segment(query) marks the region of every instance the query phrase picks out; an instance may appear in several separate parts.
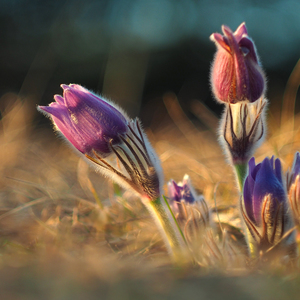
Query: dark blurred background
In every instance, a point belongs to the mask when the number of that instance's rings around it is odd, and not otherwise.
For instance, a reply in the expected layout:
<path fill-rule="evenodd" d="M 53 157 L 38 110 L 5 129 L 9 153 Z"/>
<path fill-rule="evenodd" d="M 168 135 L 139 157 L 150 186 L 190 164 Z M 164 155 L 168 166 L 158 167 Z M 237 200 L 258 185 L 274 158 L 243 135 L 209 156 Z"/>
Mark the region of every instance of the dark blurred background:
<path fill-rule="evenodd" d="M 300 51 L 300 1 L 286 0 L 269 1 L 247 0 L 242 1 L 200 0 L 82 0 L 1 0 L 0 5 L 0 37 L 1 41 L 0 70 L 0 97 L 8 92 L 16 93 L 25 99 L 44 105 L 52 102 L 53 94 L 61 93 L 60 84 L 78 83 L 113 100 L 127 109 L 132 117 L 140 115 L 145 125 L 149 127 L 155 114 L 163 116 L 164 105 L 162 100 L 165 93 L 171 92 L 176 94 L 181 105 L 190 118 L 194 118 L 190 103 L 196 98 L 218 114 L 222 108 L 213 100 L 209 85 L 209 70 L 216 46 L 208 39 L 212 32 L 221 32 L 221 25 L 226 24 L 234 31 L 240 23 L 245 21 L 250 35 L 255 42 L 268 79 L 268 99 L 280 104 L 286 83 L 299 57 Z"/>

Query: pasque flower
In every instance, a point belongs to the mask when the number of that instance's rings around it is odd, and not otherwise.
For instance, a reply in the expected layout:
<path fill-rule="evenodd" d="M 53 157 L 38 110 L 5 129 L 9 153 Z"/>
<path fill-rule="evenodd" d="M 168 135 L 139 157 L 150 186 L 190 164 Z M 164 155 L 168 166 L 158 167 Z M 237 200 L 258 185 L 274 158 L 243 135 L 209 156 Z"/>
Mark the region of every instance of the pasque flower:
<path fill-rule="evenodd" d="M 173 180 L 170 180 L 168 184 L 168 194 L 171 206 L 179 222 L 185 225 L 188 220 L 191 220 L 197 226 L 202 226 L 206 227 L 210 221 L 210 212 L 206 202 L 202 194 L 198 196 L 192 185 L 189 176 L 185 175 L 182 182 L 177 183 Z"/>
<path fill-rule="evenodd" d="M 285 186 L 282 179 L 282 170 L 280 160 L 272 158 L 265 158 L 263 162 L 256 165 L 253 157 L 249 162 L 249 173 L 245 181 L 243 193 L 243 198 L 241 204 L 241 210 L 247 233 L 249 247 L 252 254 L 256 254 L 261 253 L 265 254 L 275 249 L 285 252 L 289 257 L 294 257 L 296 249 L 295 242 L 295 234 L 293 230 L 294 224 L 290 213 Z"/>
<path fill-rule="evenodd" d="M 52 117 L 53 122 L 59 131 L 76 149 L 85 154 L 91 154 L 93 150 L 104 158 L 113 151 L 109 145 L 111 143 L 114 145 L 121 143 L 121 137 L 125 135 L 128 131 L 128 124 L 129 120 L 127 116 L 111 103 L 96 95 L 79 85 L 74 84 L 66 85 L 63 84 L 63 97 L 59 95 L 54 96 L 55 101 L 48 106 L 39 106 L 40 111 L 44 112 Z"/>
<path fill-rule="evenodd" d="M 155 199 L 159 197 L 162 183 L 162 172 L 159 161 L 146 136 L 142 129 L 138 120 L 130 120 L 123 111 L 111 103 L 96 95 L 79 85 L 71 84 L 69 85 L 62 85 L 63 91 L 63 97 L 59 95 L 54 96 L 55 101 L 48 106 L 40 106 L 39 110 L 50 116 L 56 128 L 73 146 L 87 157 L 92 163 L 97 165 L 100 171 L 107 175 L 125 187 L 129 187 L 139 194 L 150 199 Z M 114 154 L 121 163 L 120 168 L 109 160 L 110 154 Z"/>
<path fill-rule="evenodd" d="M 159 160 L 148 140 L 142 128 L 138 119 L 131 120 L 116 106 L 78 85 L 62 85 L 64 96 L 54 95 L 55 101 L 47 107 L 41 105 L 38 109 L 51 117 L 56 129 L 78 150 L 94 165 L 103 173 L 124 187 L 130 189 L 140 196 L 142 201 L 153 217 L 165 241 L 167 248 L 175 261 L 182 257 L 181 251 L 184 246 L 184 239 L 177 227 L 169 211 L 165 209 L 166 205 L 161 200 L 161 193 L 163 182 L 163 175 Z"/>
<path fill-rule="evenodd" d="M 170 180 L 169 184 L 168 182 L 168 187 L 169 197 L 172 202 L 176 202 L 179 203 L 182 201 L 184 201 L 188 203 L 193 203 L 197 200 L 197 196 L 191 184 L 190 179 L 188 175 L 183 176 L 183 181 L 177 184 L 174 180 Z"/>
<path fill-rule="evenodd" d="M 236 103 L 240 101 L 246 101 L 253 102 L 260 98 L 264 93 L 266 84 L 264 72 L 260 66 L 254 43 L 249 37 L 246 28 L 245 23 L 242 23 L 233 34 L 230 28 L 224 25 L 222 26 L 223 36 L 217 32 L 211 35 L 210 39 L 216 43 L 217 50 L 211 71 L 211 83 L 213 92 L 217 100 L 221 102 L 232 103 Z"/>

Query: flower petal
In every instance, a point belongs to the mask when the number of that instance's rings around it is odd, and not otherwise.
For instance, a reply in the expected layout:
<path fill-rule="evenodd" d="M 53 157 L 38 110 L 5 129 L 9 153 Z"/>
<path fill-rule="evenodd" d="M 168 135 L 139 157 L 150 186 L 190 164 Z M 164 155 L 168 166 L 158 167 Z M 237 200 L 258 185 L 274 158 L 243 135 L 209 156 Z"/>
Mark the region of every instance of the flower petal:
<path fill-rule="evenodd" d="M 239 42 L 244 35 L 248 35 L 247 29 L 244 21 L 236 30 L 234 33 L 234 35 L 238 43 L 239 43 Z"/>
<path fill-rule="evenodd" d="M 257 173 L 255 180 L 255 185 L 253 193 L 253 202 L 254 218 L 259 221 L 261 213 L 261 205 L 264 197 L 271 194 L 272 199 L 276 199 L 280 202 L 285 201 L 286 199 L 285 191 L 282 184 L 275 175 L 275 173 L 271 164 L 272 160 L 266 159 L 262 163 L 261 167 Z"/>

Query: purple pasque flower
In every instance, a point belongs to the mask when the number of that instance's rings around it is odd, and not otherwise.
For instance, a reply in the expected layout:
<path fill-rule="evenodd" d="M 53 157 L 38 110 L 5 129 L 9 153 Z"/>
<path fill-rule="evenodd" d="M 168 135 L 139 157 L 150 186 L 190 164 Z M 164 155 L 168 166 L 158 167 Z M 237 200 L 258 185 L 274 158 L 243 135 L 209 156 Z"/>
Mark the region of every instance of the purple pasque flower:
<path fill-rule="evenodd" d="M 266 196 L 270 195 L 273 201 L 276 206 L 286 202 L 286 192 L 283 184 L 282 177 L 282 173 L 280 160 L 278 159 L 275 160 L 275 168 L 274 165 L 274 157 L 270 158 L 265 158 L 263 162 L 255 165 L 255 160 L 253 156 L 249 162 L 249 172 L 247 177 L 245 181 L 243 193 L 244 199 L 244 204 L 246 212 L 249 218 L 254 224 L 258 225 L 262 223 L 261 216 L 262 205 Z"/>
<path fill-rule="evenodd" d="M 198 196 L 192 185 L 189 176 L 185 175 L 182 182 L 177 183 L 173 180 L 170 180 L 168 184 L 168 194 L 171 206 L 179 222 L 183 222 L 184 225 L 187 225 L 186 220 L 193 221 L 192 224 L 197 224 L 198 227 L 206 227 L 210 221 L 210 212 L 206 202 L 202 194 Z"/>
<path fill-rule="evenodd" d="M 196 200 L 197 196 L 190 182 L 190 179 L 188 175 L 185 175 L 182 182 L 180 182 L 177 184 L 174 180 L 170 180 L 168 184 L 168 193 L 170 200 L 179 203 L 182 201 L 184 201 L 188 203 L 194 203 Z"/>
<path fill-rule="evenodd" d="M 295 235 L 293 231 L 293 221 L 289 209 L 286 190 L 282 177 L 282 169 L 280 160 L 272 158 L 265 158 L 262 163 L 255 165 L 255 159 L 251 158 L 249 162 L 249 171 L 244 184 L 243 195 L 243 200 L 241 204 L 242 215 L 245 223 L 248 235 L 249 248 L 258 251 L 268 252 L 272 248 L 285 248 L 291 257 L 295 249 Z"/>
<path fill-rule="evenodd" d="M 232 103 L 236 103 L 242 101 L 246 101 L 253 102 L 260 98 L 264 93 L 266 85 L 265 76 L 258 59 L 254 42 L 249 38 L 245 23 L 242 23 L 233 34 L 230 28 L 224 25 L 222 26 L 223 36 L 218 33 L 214 33 L 209 37 L 217 45 L 217 50 L 211 70 L 211 83 L 213 92 L 217 100 L 221 102 Z"/>
<path fill-rule="evenodd" d="M 84 154 L 91 154 L 93 150 L 102 157 L 109 155 L 112 151 L 110 146 L 110 142 L 114 145 L 121 142 L 120 136 L 124 136 L 128 130 L 128 117 L 111 103 L 96 95 L 79 85 L 74 84 L 66 85 L 62 84 L 63 92 L 63 96 L 57 95 L 54 96 L 55 101 L 48 106 L 39 106 L 39 110 L 51 117 L 55 126 L 77 150 Z"/>
<path fill-rule="evenodd" d="M 109 102 L 78 85 L 72 84 L 68 85 L 61 85 L 64 91 L 63 96 L 55 95 L 55 101 L 48 106 L 41 106 L 37 109 L 51 117 L 55 126 L 70 143 L 78 150 L 95 166 L 105 175 L 126 188 L 129 188 L 144 199 L 155 200 L 160 196 L 163 182 L 163 174 L 159 159 L 150 144 L 142 128 L 138 119 L 131 120 L 118 108 Z"/>

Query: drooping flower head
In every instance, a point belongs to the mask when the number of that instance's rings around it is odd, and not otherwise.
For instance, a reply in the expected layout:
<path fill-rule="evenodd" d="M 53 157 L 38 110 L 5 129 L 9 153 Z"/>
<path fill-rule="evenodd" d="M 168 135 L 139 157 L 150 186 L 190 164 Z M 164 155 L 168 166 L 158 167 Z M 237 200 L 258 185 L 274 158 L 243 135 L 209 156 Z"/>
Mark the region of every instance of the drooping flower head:
<path fill-rule="evenodd" d="M 248 237 L 252 246 L 258 251 L 266 251 L 272 247 L 278 246 L 282 246 L 286 247 L 288 252 L 295 246 L 295 236 L 292 230 L 286 237 L 285 235 L 293 226 L 292 218 L 290 214 L 285 186 L 282 179 L 282 168 L 279 158 L 274 161 L 274 157 L 270 158 L 265 158 L 263 162 L 256 165 L 253 157 L 249 162 L 249 172 L 244 184 L 243 199 L 241 206 L 242 214 L 248 233 Z"/>
<path fill-rule="evenodd" d="M 160 195 L 163 182 L 163 177 L 160 162 L 149 142 L 142 128 L 138 119 L 130 120 L 123 111 L 111 103 L 96 95 L 81 86 L 74 84 L 62 85 L 64 91 L 63 96 L 55 95 L 55 101 L 48 106 L 40 106 L 39 110 L 51 117 L 54 124 L 61 134 L 94 165 L 103 173 L 125 187 L 130 188 L 139 195 L 148 200 L 152 200 L 157 199 Z M 108 158 L 111 153 L 116 159 L 110 159 Z"/>
<path fill-rule="evenodd" d="M 217 100 L 221 102 L 232 103 L 236 103 L 240 101 L 246 101 L 253 102 L 260 98 L 264 93 L 266 85 L 265 75 L 261 68 L 253 41 L 249 38 L 245 24 L 246 23 L 242 23 L 233 34 L 230 28 L 224 25 L 222 26 L 223 36 L 218 33 L 213 33 L 210 38 L 215 42 L 217 49 L 211 72 L 211 83 L 213 92 Z"/>
<path fill-rule="evenodd" d="M 111 142 L 113 145 L 121 143 L 120 136 L 124 136 L 128 130 L 128 117 L 111 103 L 96 95 L 81 86 L 74 84 L 66 85 L 62 84 L 63 96 L 57 95 L 54 96 L 55 101 L 48 106 L 39 106 L 40 111 L 44 112 L 51 117 L 56 127 L 77 150 L 84 154 L 91 154 L 92 150 L 104 157 L 111 153 L 112 151 L 109 145 Z"/>

